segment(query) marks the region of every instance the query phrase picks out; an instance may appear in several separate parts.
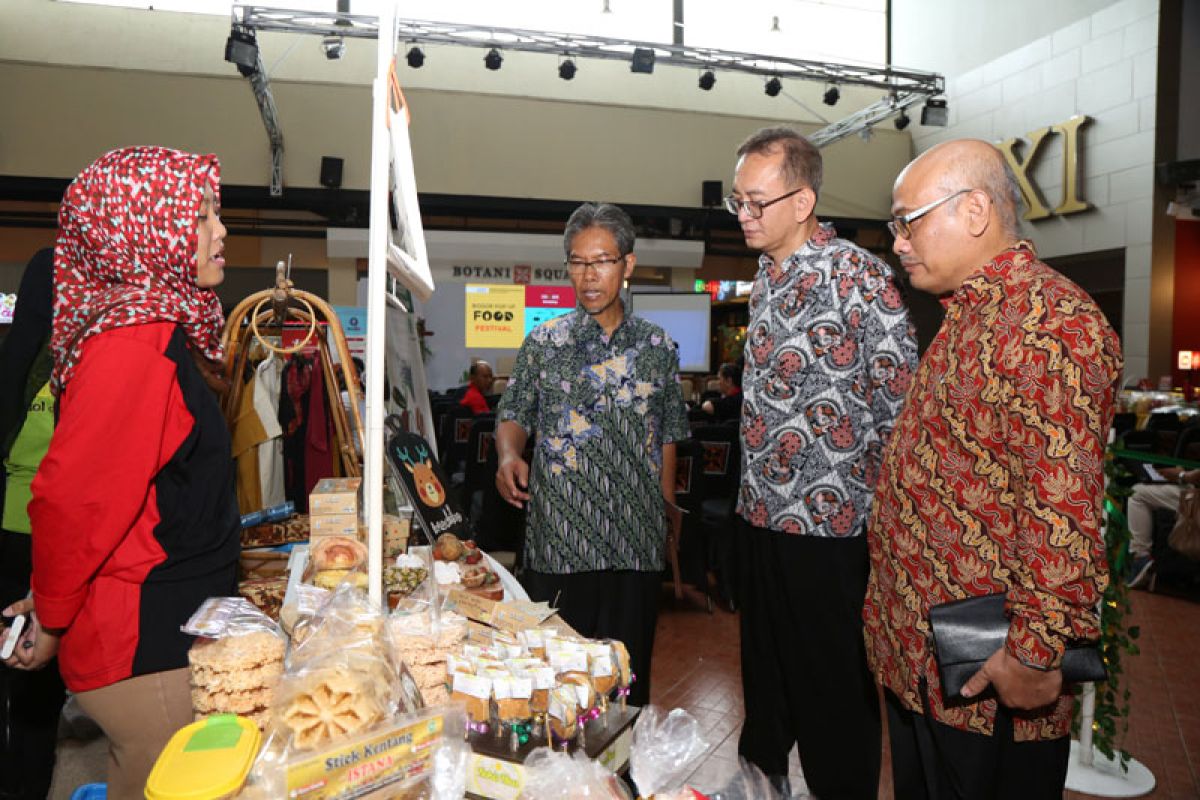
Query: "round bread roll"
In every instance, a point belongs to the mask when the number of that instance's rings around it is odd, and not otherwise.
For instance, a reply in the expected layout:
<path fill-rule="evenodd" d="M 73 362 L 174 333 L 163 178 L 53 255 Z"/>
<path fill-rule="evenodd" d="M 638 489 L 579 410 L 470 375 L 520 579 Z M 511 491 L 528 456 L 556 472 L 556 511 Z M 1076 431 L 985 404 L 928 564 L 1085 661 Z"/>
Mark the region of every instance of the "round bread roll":
<path fill-rule="evenodd" d="M 367 548 L 356 540 L 348 537 L 335 536 L 321 538 L 313 545 L 311 557 L 314 569 L 318 571 L 334 569 L 352 569 L 365 562 L 367 555 Z"/>

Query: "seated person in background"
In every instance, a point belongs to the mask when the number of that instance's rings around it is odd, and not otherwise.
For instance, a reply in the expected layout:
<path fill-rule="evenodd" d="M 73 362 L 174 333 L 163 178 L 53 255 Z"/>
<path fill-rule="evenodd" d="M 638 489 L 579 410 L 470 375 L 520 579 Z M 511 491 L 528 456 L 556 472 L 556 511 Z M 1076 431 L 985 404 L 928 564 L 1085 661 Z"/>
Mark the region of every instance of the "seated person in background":
<path fill-rule="evenodd" d="M 719 369 L 719 385 L 721 396 L 713 400 L 707 400 L 701 405 L 701 410 L 721 421 L 740 419 L 743 399 L 741 388 L 743 369 L 741 364 L 725 363 Z"/>
<path fill-rule="evenodd" d="M 489 413 L 491 409 L 487 402 L 486 397 L 490 392 L 495 380 L 492 368 L 486 361 L 479 360 L 474 362 L 469 369 L 469 382 L 466 390 L 459 402 L 460 405 L 468 407 L 476 415 Z"/>
<path fill-rule="evenodd" d="M 1127 518 L 1131 537 L 1129 546 L 1131 561 L 1126 584 L 1131 588 L 1141 588 L 1149 584 L 1154 572 L 1154 560 L 1151 554 L 1153 545 L 1154 511 L 1161 509 L 1178 510 L 1183 485 L 1200 485 L 1200 470 L 1187 471 L 1177 467 L 1159 467 L 1158 472 L 1168 483 L 1138 483 L 1133 488 L 1133 493 L 1127 501 Z"/>

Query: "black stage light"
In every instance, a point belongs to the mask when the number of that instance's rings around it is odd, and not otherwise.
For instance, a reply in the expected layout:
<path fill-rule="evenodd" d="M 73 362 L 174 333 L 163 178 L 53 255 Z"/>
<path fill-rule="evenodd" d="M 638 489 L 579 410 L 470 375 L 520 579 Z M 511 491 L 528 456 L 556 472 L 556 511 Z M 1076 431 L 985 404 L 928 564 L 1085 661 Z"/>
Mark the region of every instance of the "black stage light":
<path fill-rule="evenodd" d="M 649 74 L 653 72 L 655 61 L 655 51 L 650 48 L 635 48 L 632 55 L 631 62 L 631 72 Z"/>
<path fill-rule="evenodd" d="M 714 72 L 711 70 L 706 71 L 700 76 L 698 84 L 700 89 L 707 91 L 711 90 L 715 84 L 716 80 Z"/>
<path fill-rule="evenodd" d="M 908 127 L 911 121 L 910 118 L 903 109 L 897 117 L 894 122 L 896 129 L 902 131 Z"/>
<path fill-rule="evenodd" d="M 772 77 L 765 85 L 764 90 L 767 96 L 772 97 L 776 97 L 781 92 L 782 86 L 780 79 L 777 77 Z"/>
<path fill-rule="evenodd" d="M 343 36 L 327 36 L 323 38 L 321 43 L 322 51 L 328 60 L 338 60 L 344 55 L 345 49 L 345 41 Z"/>
<path fill-rule="evenodd" d="M 833 106 L 837 104 L 840 98 L 840 91 L 835 85 L 826 90 L 823 97 L 823 101 L 826 105 Z"/>
<path fill-rule="evenodd" d="M 500 53 L 496 48 L 491 48 L 485 56 L 484 60 L 485 66 L 488 70 L 496 71 L 500 69 L 502 64 L 503 59 Z"/>
<path fill-rule="evenodd" d="M 568 81 L 573 79 L 577 71 L 577 67 L 571 59 L 567 59 L 559 64 L 558 73 L 560 78 Z"/>
<path fill-rule="evenodd" d="M 422 67 L 425 60 L 425 56 L 422 50 L 418 46 L 414 46 L 406 53 L 406 59 L 410 68 L 417 69 Z"/>
<path fill-rule="evenodd" d="M 927 101 L 922 109 L 920 123 L 924 126 L 946 126 L 948 123 L 948 114 L 947 101 L 943 98 L 935 98 Z"/>
<path fill-rule="evenodd" d="M 225 60 L 236 65 L 243 77 L 249 77 L 257 72 L 258 50 L 255 34 L 252 30 L 234 25 L 231 29 L 225 48 Z"/>

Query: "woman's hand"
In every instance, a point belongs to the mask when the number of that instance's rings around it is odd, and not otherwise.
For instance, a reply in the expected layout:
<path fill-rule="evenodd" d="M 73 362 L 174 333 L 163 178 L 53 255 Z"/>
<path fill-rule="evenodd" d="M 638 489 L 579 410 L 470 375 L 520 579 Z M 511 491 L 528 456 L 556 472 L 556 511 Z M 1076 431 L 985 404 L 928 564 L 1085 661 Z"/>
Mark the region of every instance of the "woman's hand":
<path fill-rule="evenodd" d="M 11 605 L 0 612 L 0 616 L 10 619 L 19 614 L 27 614 L 27 625 L 11 656 L 3 662 L 10 668 L 30 671 L 39 670 L 56 656 L 62 631 L 52 631 L 41 627 L 37 619 L 32 598 L 26 598 Z"/>

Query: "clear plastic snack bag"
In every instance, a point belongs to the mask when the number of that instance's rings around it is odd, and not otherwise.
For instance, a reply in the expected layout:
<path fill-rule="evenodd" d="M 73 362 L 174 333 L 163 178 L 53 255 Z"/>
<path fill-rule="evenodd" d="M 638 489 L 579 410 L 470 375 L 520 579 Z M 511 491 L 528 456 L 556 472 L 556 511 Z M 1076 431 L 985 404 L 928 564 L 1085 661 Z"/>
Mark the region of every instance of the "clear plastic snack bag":
<path fill-rule="evenodd" d="M 282 675 L 287 640 L 276 623 L 243 598 L 221 597 L 206 600 L 181 629 L 197 636 L 188 652 L 193 710 L 197 718 L 210 715 L 231 713 L 246 717 L 262 728 L 266 726 L 277 687 Z"/>
<path fill-rule="evenodd" d="M 684 789 L 686 779 L 696 766 L 696 760 L 706 752 L 707 748 L 699 722 L 687 712 L 677 708 L 664 715 L 656 706 L 646 706 L 642 711 L 634 727 L 633 740 L 630 757 L 630 774 L 642 797 L 674 798 L 691 796 Z"/>
<path fill-rule="evenodd" d="M 570 754 L 545 748 L 537 748 L 525 759 L 525 781 L 520 800 L 632 800 L 632 796 L 619 778 L 600 764 L 589 759 L 581 752 Z"/>
<path fill-rule="evenodd" d="M 275 705 L 275 725 L 281 731 L 290 733 L 290 747 L 296 750 L 309 750 L 327 746 L 337 740 L 370 728 L 382 719 L 419 710 L 423 705 L 415 683 L 402 663 L 397 663 L 384 616 L 365 594 L 348 585 L 341 585 L 313 618 L 310 635 L 289 654 L 286 674 L 280 684 Z"/>
<path fill-rule="evenodd" d="M 739 765 L 732 775 L 720 783 L 721 789 L 708 793 L 709 800 L 783 800 L 764 773 L 753 764 L 743 759 L 739 759 Z"/>

